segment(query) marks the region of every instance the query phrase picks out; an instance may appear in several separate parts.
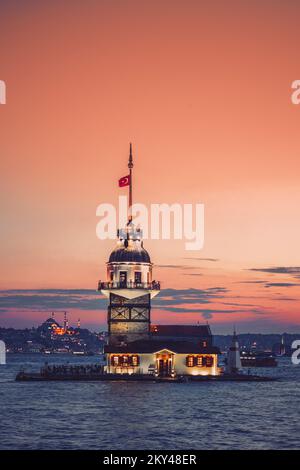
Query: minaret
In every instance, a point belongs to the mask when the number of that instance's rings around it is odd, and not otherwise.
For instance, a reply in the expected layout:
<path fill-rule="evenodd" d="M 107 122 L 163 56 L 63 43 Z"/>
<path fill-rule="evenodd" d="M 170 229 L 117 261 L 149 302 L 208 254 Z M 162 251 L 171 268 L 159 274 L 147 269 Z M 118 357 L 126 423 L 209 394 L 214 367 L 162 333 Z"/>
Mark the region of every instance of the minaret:
<path fill-rule="evenodd" d="M 68 324 L 67 313 L 65 310 L 64 315 L 64 319 L 63 328 L 65 332 L 68 330 L 68 326 L 69 326 Z"/>
<path fill-rule="evenodd" d="M 232 338 L 232 342 L 229 350 L 227 354 L 227 357 L 226 372 L 230 374 L 234 374 L 238 373 L 242 366 L 241 363 L 239 346 L 238 339 L 236 332 L 234 328 L 234 333 Z"/>
<path fill-rule="evenodd" d="M 130 172 L 129 185 L 129 197 L 128 220 L 126 227 L 118 230 L 117 235 L 118 240 L 117 245 L 111 254 L 107 266 L 107 279 L 105 282 L 99 281 L 98 290 L 106 296 L 109 300 L 107 322 L 108 320 L 109 345 L 115 345 L 125 344 L 137 340 L 145 340 L 149 339 L 150 333 L 150 321 L 151 299 L 160 292 L 160 283 L 152 281 L 152 265 L 149 254 L 143 247 L 142 230 L 133 224 L 131 211 L 132 203 L 132 171 L 133 167 L 132 146 L 130 143 L 130 148 L 128 166 Z"/>

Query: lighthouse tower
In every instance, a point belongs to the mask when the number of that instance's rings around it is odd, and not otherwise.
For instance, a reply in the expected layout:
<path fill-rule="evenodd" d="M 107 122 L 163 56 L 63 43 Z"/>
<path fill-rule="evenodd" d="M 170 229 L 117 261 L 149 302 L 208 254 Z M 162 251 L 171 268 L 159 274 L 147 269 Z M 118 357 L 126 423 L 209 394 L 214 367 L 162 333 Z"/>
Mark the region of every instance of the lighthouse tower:
<path fill-rule="evenodd" d="M 131 214 L 132 200 L 132 171 L 133 167 L 132 148 L 130 143 L 129 163 L 128 161 L 129 175 L 119 181 L 120 186 L 129 186 L 129 196 L 128 219 L 127 225 L 117 231 L 117 245 L 110 255 L 107 265 L 107 276 L 106 281 L 99 281 L 98 288 L 109 300 L 107 322 L 108 320 L 109 345 L 122 346 L 137 340 L 147 340 L 150 336 L 150 323 L 151 299 L 160 292 L 160 283 L 152 280 L 152 264 L 148 253 L 143 246 L 143 237 L 142 230 L 134 225 Z"/>
<path fill-rule="evenodd" d="M 237 374 L 241 368 L 242 367 L 241 363 L 239 346 L 238 339 L 235 329 L 234 332 L 230 348 L 227 354 L 227 361 L 226 372 L 229 374 Z"/>

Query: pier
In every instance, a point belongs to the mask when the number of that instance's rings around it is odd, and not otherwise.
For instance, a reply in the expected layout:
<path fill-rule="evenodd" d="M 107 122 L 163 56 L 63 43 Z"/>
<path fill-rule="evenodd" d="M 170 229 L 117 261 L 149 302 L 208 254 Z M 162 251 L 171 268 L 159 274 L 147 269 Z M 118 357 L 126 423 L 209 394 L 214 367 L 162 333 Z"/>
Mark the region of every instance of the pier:
<path fill-rule="evenodd" d="M 64 370 L 66 366 L 52 366 L 49 372 L 46 367 L 42 368 L 40 372 L 28 372 L 21 370 L 16 377 L 16 381 L 20 382 L 67 381 L 120 381 L 152 383 L 182 383 L 223 382 L 268 382 L 278 380 L 278 378 L 273 377 L 261 376 L 246 374 L 224 374 L 216 376 L 212 375 L 199 375 L 195 376 L 187 375 L 180 375 L 173 377 L 168 376 L 162 377 L 149 374 L 125 374 L 105 373 L 102 366 L 71 366 L 68 370 Z"/>

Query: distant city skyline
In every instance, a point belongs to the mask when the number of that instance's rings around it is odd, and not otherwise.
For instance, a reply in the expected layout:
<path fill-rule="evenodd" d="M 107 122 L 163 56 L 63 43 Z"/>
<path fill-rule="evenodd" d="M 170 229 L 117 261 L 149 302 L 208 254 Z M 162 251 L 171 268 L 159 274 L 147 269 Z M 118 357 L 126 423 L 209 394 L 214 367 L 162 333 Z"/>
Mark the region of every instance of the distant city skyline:
<path fill-rule="evenodd" d="M 299 206 L 300 143 L 299 138 L 300 107 L 291 103 L 291 84 L 299 75 L 298 57 L 300 4 L 288 1 L 283 9 L 278 1 L 226 2 L 179 2 L 88 2 L 85 9 L 78 0 L 72 1 L 72 15 L 68 2 L 12 2 L 1 3 L 0 28 L 1 79 L 6 83 L 7 103 L 0 107 L 1 199 L 1 229 L 0 326 L 29 327 L 41 323 L 47 310 L 67 310 L 71 323 L 79 317 L 86 328 L 102 330 L 106 323 L 106 301 L 96 292 L 98 279 L 106 279 L 105 264 L 115 244 L 111 240 L 101 241 L 96 237 L 96 207 L 103 202 L 117 204 L 118 196 L 126 193 L 126 188 L 118 188 L 118 180 L 125 175 L 129 141 L 134 143 L 134 201 L 146 204 L 166 202 L 201 203 L 205 204 L 205 230 L 204 249 L 198 252 L 185 251 L 183 241 L 147 240 L 145 246 L 154 262 L 153 277 L 161 282 L 162 291 L 152 304 L 153 323 L 210 323 L 213 333 L 231 333 L 235 324 L 239 332 L 300 332 L 299 302 L 300 298 Z"/>

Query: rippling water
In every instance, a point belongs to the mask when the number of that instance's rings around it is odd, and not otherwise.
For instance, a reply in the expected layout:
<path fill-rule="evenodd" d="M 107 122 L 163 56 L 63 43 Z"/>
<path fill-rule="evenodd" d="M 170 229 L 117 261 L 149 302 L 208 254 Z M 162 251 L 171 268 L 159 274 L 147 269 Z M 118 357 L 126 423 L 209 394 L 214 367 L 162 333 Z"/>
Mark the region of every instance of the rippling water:
<path fill-rule="evenodd" d="M 300 413 L 300 392 L 299 388 L 300 366 L 293 366 L 288 358 L 281 358 L 276 369 L 259 369 L 258 374 L 281 376 L 281 381 L 266 383 L 173 383 L 79 382 L 18 383 L 13 380 L 22 363 L 35 370 L 44 363 L 45 355 L 8 355 L 8 364 L 0 367 L 0 396 L 1 430 L 0 449 L 134 449 L 200 449 L 299 449 Z M 49 362 L 66 362 L 89 363 L 96 362 L 98 358 L 68 358 L 64 356 L 46 357 Z"/>

